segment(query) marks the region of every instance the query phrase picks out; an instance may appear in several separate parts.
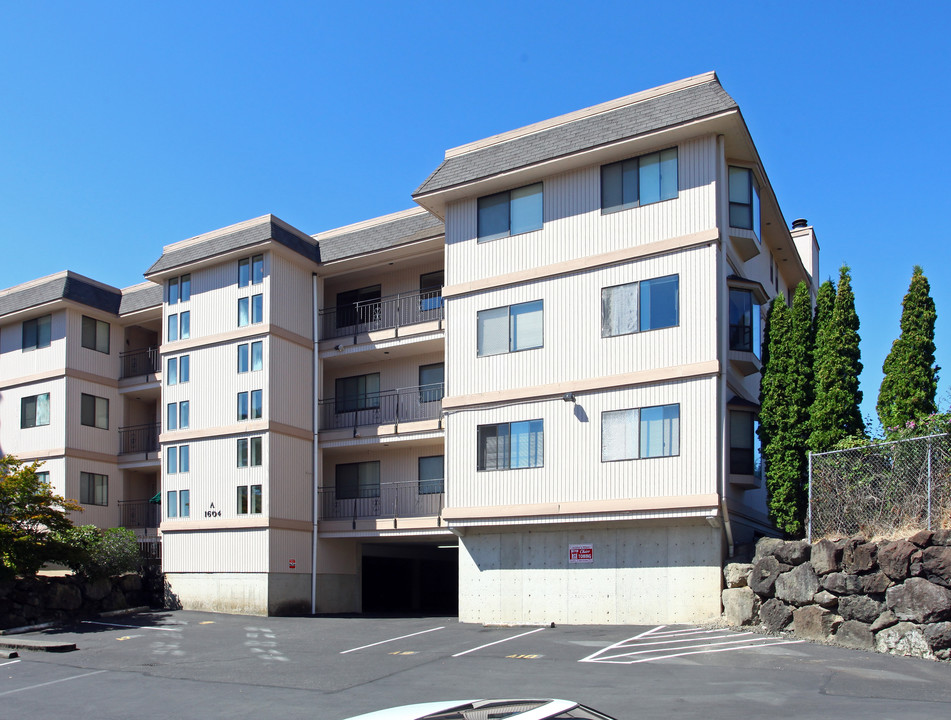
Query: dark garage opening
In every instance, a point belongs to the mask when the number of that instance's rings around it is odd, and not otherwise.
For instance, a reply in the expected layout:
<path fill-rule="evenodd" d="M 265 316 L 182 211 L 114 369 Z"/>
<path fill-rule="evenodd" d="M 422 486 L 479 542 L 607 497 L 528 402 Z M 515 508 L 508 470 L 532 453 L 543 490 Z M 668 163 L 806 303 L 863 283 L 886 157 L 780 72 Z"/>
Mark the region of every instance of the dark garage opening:
<path fill-rule="evenodd" d="M 392 613 L 450 615 L 458 615 L 458 549 L 454 542 L 445 541 L 438 544 L 409 543 L 401 544 L 380 544 L 364 543 L 362 549 L 362 604 L 364 613 Z"/>

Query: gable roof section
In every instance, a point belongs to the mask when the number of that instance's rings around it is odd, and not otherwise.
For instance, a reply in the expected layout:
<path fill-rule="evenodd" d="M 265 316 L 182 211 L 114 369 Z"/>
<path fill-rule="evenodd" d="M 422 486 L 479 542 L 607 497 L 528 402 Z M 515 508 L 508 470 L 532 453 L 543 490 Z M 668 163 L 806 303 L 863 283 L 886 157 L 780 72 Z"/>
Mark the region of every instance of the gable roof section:
<path fill-rule="evenodd" d="M 470 151 L 461 148 L 459 153 L 449 152 L 444 160 L 412 195 L 417 197 L 603 145 L 718 114 L 739 107 L 723 88 L 713 72 L 675 85 L 688 84 L 683 88 L 657 94 L 649 90 L 643 100 L 641 93 L 629 97 L 630 102 L 614 101 L 566 116 L 561 123 L 558 118 L 541 125 L 541 129 L 527 128 L 500 136 L 496 143 L 475 143 Z"/>
<path fill-rule="evenodd" d="M 419 207 L 318 234 L 314 236 L 319 245 L 321 262 L 330 262 L 440 236 L 444 233 L 444 224 L 436 217 Z"/>
<path fill-rule="evenodd" d="M 246 247 L 250 247 L 271 239 L 312 261 L 319 262 L 319 251 L 312 238 L 288 225 L 275 216 L 269 214 L 256 219 L 217 230 L 164 248 L 162 256 L 145 272 L 146 276 L 172 269 Z"/>
<path fill-rule="evenodd" d="M 131 313 L 154 307 L 160 307 L 163 302 L 163 286 L 158 284 L 149 282 L 122 289 L 122 294 L 119 309 L 119 314 Z"/>
<path fill-rule="evenodd" d="M 96 309 L 115 314 L 119 311 L 121 295 L 120 290 L 99 283 L 71 271 L 66 271 L 16 286 L 0 293 L 0 316 L 17 312 L 59 300 L 70 300 Z"/>

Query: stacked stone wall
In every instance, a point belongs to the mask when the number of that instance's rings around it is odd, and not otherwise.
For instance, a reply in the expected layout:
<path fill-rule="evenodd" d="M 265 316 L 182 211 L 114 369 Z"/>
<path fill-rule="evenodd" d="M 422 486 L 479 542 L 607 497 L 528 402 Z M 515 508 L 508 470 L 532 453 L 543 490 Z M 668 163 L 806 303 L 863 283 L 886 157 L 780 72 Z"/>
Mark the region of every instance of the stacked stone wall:
<path fill-rule="evenodd" d="M 870 541 L 861 536 L 813 543 L 763 538 L 758 542 L 752 563 L 731 563 L 723 570 L 727 586 L 722 595 L 725 622 L 734 626 L 759 626 L 767 632 L 789 632 L 804 639 L 829 642 L 853 648 L 944 660 L 951 660 L 951 530 L 921 531 L 905 539 Z"/>

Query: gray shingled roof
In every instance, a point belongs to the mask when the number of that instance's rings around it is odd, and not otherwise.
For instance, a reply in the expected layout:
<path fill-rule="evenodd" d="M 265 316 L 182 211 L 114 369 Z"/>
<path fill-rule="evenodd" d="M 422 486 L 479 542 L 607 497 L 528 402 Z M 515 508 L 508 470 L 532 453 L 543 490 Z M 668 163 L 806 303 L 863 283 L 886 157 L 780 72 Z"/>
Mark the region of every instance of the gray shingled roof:
<path fill-rule="evenodd" d="M 300 231 L 289 232 L 284 225 L 276 223 L 273 215 L 262 217 L 260 222 L 231 232 L 213 236 L 166 252 L 146 271 L 146 275 L 167 270 L 238 249 L 255 245 L 266 240 L 273 240 L 315 262 L 319 262 L 319 251 L 311 238 Z"/>
<path fill-rule="evenodd" d="M 163 301 L 163 289 L 162 285 L 151 283 L 149 285 L 141 286 L 123 290 L 119 310 L 120 314 L 130 313 L 153 307 L 158 307 L 162 305 Z"/>
<path fill-rule="evenodd" d="M 319 234 L 315 236 L 320 246 L 320 262 L 328 262 L 396 246 L 419 240 L 438 236 L 444 233 L 444 227 L 442 221 L 427 212 L 400 217 L 390 221 L 326 237 Z"/>
<path fill-rule="evenodd" d="M 446 158 L 412 195 L 414 197 L 459 185 L 617 141 L 713 115 L 737 107 L 736 103 L 723 89 L 717 79 L 704 83 L 577 120 L 460 155 Z"/>
<path fill-rule="evenodd" d="M 68 270 L 65 274 L 56 276 L 32 286 L 14 290 L 8 294 L 0 296 L 0 316 L 9 314 L 61 299 L 70 300 L 101 310 L 115 314 L 119 308 L 121 296 L 120 291 L 113 289 L 107 289 L 92 283 Z"/>

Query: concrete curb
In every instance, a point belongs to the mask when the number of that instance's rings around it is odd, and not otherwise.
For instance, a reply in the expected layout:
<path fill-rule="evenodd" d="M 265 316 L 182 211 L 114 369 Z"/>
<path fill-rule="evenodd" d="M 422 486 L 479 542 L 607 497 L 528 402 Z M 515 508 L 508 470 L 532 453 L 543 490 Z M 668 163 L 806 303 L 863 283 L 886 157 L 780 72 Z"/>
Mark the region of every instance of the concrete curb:
<path fill-rule="evenodd" d="M 45 640 L 39 640 L 22 638 L 20 639 L 0 639 L 0 648 L 12 649 L 29 650 L 41 652 L 71 652 L 77 649 L 76 644 Z"/>
<path fill-rule="evenodd" d="M 44 623 L 0 630 L 0 636 L 12 635 L 48 629 L 53 627 L 58 623 L 48 622 Z"/>

